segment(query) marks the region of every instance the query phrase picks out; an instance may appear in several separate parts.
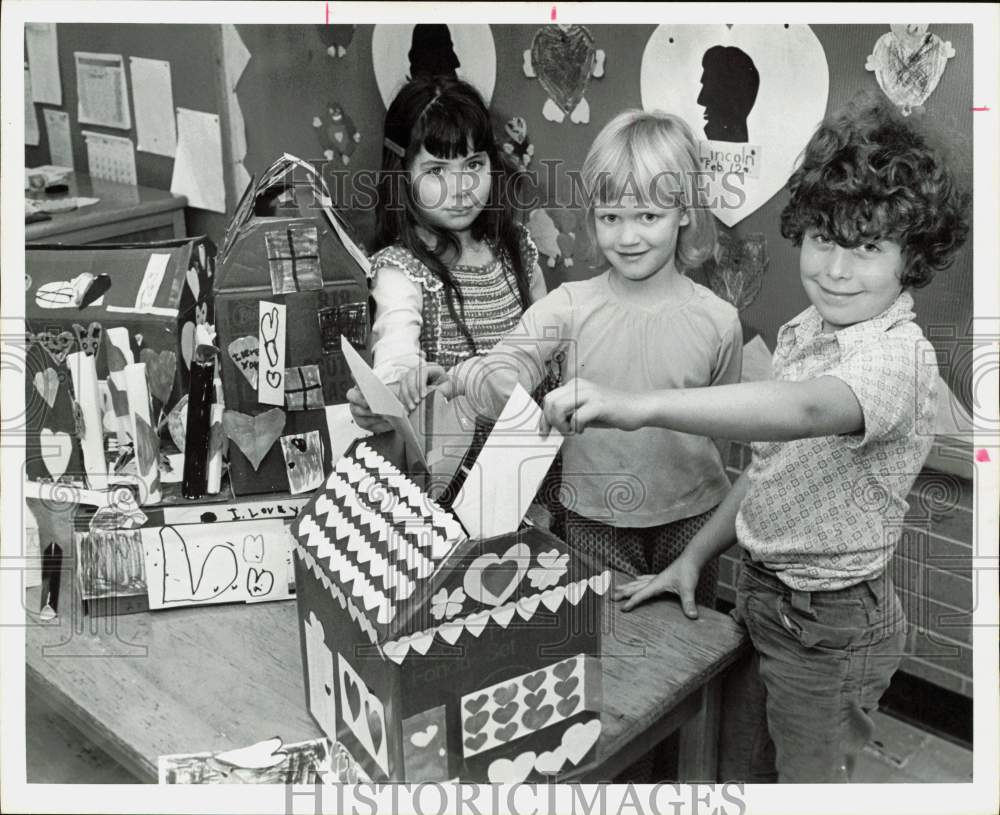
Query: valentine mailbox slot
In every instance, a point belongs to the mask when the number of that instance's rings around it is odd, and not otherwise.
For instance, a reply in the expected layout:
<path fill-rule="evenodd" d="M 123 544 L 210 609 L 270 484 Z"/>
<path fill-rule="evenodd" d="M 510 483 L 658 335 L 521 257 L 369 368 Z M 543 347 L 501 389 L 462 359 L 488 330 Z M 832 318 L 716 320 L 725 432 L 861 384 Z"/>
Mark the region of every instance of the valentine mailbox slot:
<path fill-rule="evenodd" d="M 482 540 L 470 539 L 459 522 L 376 450 L 384 435 L 356 442 L 293 522 L 294 558 L 307 705 L 323 732 L 345 746 L 373 780 L 512 782 L 553 779 L 591 759 L 601 730 L 601 604 L 611 576 L 570 550 L 559 538 L 532 526 Z"/>
<path fill-rule="evenodd" d="M 212 322 L 211 285 L 216 249 L 205 237 L 140 244 L 92 245 L 28 245 L 25 250 L 26 278 L 25 322 L 26 328 L 26 474 L 32 480 L 69 478 L 79 481 L 94 470 L 85 467 L 80 444 L 85 435 L 84 417 L 112 432 L 117 420 L 127 423 L 129 416 L 123 370 L 128 364 L 142 365 L 150 421 L 154 429 L 187 390 L 196 322 Z M 81 355 L 87 359 L 93 392 L 83 394 L 79 377 Z M 101 398 L 103 407 L 89 403 Z"/>
<path fill-rule="evenodd" d="M 214 288 L 225 406 L 224 429 L 230 440 L 230 475 L 236 495 L 282 492 L 303 493 L 316 487 L 333 466 L 326 407 L 344 402 L 353 380 L 339 348 L 342 334 L 358 347 L 365 348 L 370 327 L 367 276 L 370 271 L 365 255 L 354 243 L 333 207 L 324 181 L 311 165 L 286 154 L 248 187 L 226 232 Z"/>

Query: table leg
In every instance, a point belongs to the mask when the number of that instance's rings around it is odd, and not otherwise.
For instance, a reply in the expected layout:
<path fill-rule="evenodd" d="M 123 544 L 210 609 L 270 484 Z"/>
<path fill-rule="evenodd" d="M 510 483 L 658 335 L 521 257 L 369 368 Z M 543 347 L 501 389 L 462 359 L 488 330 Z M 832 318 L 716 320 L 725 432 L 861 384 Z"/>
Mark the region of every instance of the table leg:
<path fill-rule="evenodd" d="M 722 693 L 722 677 L 717 677 L 702 689 L 698 713 L 682 726 L 679 731 L 678 780 L 683 783 L 716 782 L 718 774 L 718 752 L 720 717 Z"/>

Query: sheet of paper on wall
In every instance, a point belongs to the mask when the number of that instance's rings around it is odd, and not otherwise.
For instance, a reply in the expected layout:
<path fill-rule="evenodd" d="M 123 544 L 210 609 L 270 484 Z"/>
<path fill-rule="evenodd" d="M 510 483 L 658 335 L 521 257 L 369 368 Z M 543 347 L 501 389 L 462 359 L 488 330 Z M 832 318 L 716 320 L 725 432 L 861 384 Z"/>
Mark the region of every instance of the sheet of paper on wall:
<path fill-rule="evenodd" d="M 259 602 L 286 599 L 291 596 L 287 578 L 287 566 L 290 538 L 284 520 L 268 519 L 252 523 L 230 522 L 200 525 L 145 527 L 141 530 L 150 609 L 157 609 L 236 602 Z"/>
<path fill-rule="evenodd" d="M 127 130 L 132 129 L 123 57 L 119 54 L 105 54 L 82 52 L 74 52 L 77 82 L 78 110 L 77 120 L 81 123 L 98 125 Z"/>
<path fill-rule="evenodd" d="M 177 134 L 172 92 L 170 62 L 130 56 L 130 67 L 136 124 L 137 150 L 170 157 L 176 154 Z"/>
<path fill-rule="evenodd" d="M 745 344 L 743 349 L 741 382 L 767 381 L 773 378 L 772 367 L 772 355 L 762 337 L 758 334 Z"/>
<path fill-rule="evenodd" d="M 31 76 L 29 67 L 26 63 L 24 66 L 24 119 L 25 123 L 24 136 L 24 145 L 39 146 L 40 137 L 37 117 L 32 96 L 32 87 Z"/>
<path fill-rule="evenodd" d="M 236 88 L 239 81 L 249 62 L 251 55 L 233 24 L 222 24 L 222 42 L 226 104 L 229 115 L 231 150 L 235 190 L 244 191 L 251 181 L 251 177 L 244 164 L 247 149 L 245 123 Z"/>
<path fill-rule="evenodd" d="M 71 169 L 75 168 L 73 154 L 69 116 L 68 112 L 44 108 L 43 112 L 50 155 L 50 161 L 55 165 L 67 167 Z"/>
<path fill-rule="evenodd" d="M 35 102 L 56 105 L 62 105 L 62 95 L 58 55 L 57 33 L 55 23 L 35 23 L 25 23 L 25 39 L 26 57 L 33 76 L 32 97 Z"/>
<path fill-rule="evenodd" d="M 553 428 L 547 437 L 540 436 L 539 427 L 541 411 L 530 395 L 519 384 L 514 390 L 483 447 L 452 508 L 471 537 L 482 538 L 511 533 L 517 530 L 563 441 L 563 436 Z"/>
<path fill-rule="evenodd" d="M 187 197 L 189 206 L 222 213 L 226 212 L 220 122 L 218 115 L 177 107 L 177 144 L 170 192 Z"/>
<path fill-rule="evenodd" d="M 86 143 L 88 159 L 88 171 L 92 179 L 104 180 L 119 184 L 135 186 L 137 181 L 134 144 L 130 138 L 116 136 L 90 131 L 81 131 Z"/>

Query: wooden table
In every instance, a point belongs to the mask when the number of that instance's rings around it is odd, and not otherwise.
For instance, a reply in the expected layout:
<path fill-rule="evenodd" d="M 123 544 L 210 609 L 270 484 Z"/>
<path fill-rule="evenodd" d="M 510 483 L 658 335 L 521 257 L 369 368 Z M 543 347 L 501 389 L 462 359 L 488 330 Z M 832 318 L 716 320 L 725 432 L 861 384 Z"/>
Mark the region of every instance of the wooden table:
<path fill-rule="evenodd" d="M 187 199 L 163 190 L 139 186 L 130 186 L 92 178 L 84 173 L 72 173 L 67 180 L 69 190 L 68 195 L 74 197 L 95 197 L 101 200 L 96 204 L 64 213 L 53 213 L 50 220 L 25 225 L 25 243 L 53 243 L 82 244 L 102 242 L 134 242 L 162 240 L 187 236 L 184 215 Z"/>
<path fill-rule="evenodd" d="M 306 708 L 295 601 L 193 608 L 102 618 L 83 617 L 73 591 L 64 590 L 60 617 L 48 624 L 30 618 L 26 636 L 26 689 L 42 698 L 138 778 L 156 783 L 158 755 L 232 749 L 275 735 L 290 743 L 323 735 Z M 749 649 L 743 632 L 728 616 L 702 608 L 698 622 L 685 619 L 675 599 L 661 599 L 625 615 L 617 604 L 606 602 L 603 641 L 603 727 L 595 762 L 568 775 L 565 780 L 608 781 L 674 731 L 680 730 L 679 781 L 715 781 L 722 677 Z M 62 586 L 74 583 L 65 573 Z"/>

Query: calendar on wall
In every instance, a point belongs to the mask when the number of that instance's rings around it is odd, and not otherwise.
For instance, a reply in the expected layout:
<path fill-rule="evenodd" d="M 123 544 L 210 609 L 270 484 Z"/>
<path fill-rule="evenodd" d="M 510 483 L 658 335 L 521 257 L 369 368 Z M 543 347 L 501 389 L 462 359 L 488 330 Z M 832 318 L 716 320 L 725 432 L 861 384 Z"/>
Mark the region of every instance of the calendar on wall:
<path fill-rule="evenodd" d="M 88 171 L 91 177 L 134 186 L 137 184 L 134 143 L 130 138 L 114 136 L 88 131 L 82 131 L 86 142 L 88 161 Z"/>

